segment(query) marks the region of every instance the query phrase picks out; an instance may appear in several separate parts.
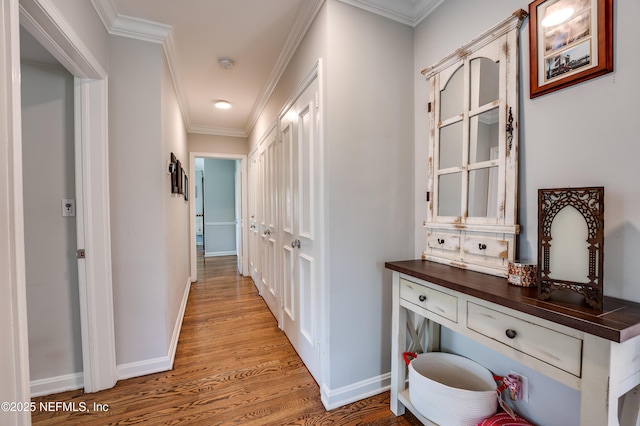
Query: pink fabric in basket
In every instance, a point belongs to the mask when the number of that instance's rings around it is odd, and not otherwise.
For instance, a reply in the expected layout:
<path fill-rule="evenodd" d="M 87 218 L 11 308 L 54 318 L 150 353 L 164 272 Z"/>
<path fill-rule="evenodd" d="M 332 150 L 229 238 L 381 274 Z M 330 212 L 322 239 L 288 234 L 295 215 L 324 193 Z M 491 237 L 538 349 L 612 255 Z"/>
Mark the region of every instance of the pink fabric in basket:
<path fill-rule="evenodd" d="M 510 415 L 504 412 L 501 412 L 481 422 L 476 426 L 532 426 L 534 425 L 527 421 L 525 419 L 517 415 L 515 420 L 510 417 Z"/>

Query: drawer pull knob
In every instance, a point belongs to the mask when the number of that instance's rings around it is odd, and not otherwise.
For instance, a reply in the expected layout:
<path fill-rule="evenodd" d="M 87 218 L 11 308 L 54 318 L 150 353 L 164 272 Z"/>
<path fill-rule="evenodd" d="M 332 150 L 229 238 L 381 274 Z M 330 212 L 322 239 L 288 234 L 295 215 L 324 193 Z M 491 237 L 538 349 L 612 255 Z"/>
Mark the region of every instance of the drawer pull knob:
<path fill-rule="evenodd" d="M 487 248 L 486 244 L 484 244 L 480 243 L 479 245 L 479 249 L 481 250 L 485 250 Z"/>
<path fill-rule="evenodd" d="M 444 244 L 445 240 L 443 239 L 438 238 L 437 240 L 438 244 L 442 244 L 440 245 Z"/>
<path fill-rule="evenodd" d="M 421 294 L 420 296 L 419 294 L 419 300 L 422 302 L 426 301 L 427 297 L 426 296 Z"/>
<path fill-rule="evenodd" d="M 515 330 L 511 329 L 507 329 L 506 332 L 506 336 L 511 339 L 513 339 L 515 338 L 517 334 Z"/>

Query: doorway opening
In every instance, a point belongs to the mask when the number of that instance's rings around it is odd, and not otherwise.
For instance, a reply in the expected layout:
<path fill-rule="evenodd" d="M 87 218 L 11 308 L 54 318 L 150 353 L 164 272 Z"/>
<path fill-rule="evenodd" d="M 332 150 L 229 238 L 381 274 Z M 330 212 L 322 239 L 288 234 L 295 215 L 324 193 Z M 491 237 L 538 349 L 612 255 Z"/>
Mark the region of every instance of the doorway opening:
<path fill-rule="evenodd" d="M 77 283 L 79 323 L 72 319 L 73 327 L 80 330 L 81 359 L 72 362 L 82 370 L 69 375 L 62 368 L 50 373 L 55 380 L 51 383 L 42 383 L 46 388 L 43 392 L 55 391 L 56 387 L 82 387 L 87 393 L 109 388 L 115 385 L 117 377 L 113 312 L 108 180 L 109 182 L 107 122 L 108 97 L 107 92 L 107 74 L 98 61 L 56 11 L 55 7 L 44 9 L 35 0 L 21 0 L 19 12 L 9 17 L 15 28 L 22 27 L 72 76 L 71 90 L 72 120 L 66 131 L 72 135 L 73 151 L 72 159 L 63 165 L 74 170 L 75 198 L 58 199 L 53 208 L 56 216 L 64 214 L 63 209 L 75 210 L 75 247 L 71 248 L 74 241 L 67 241 L 67 249 L 71 250 L 69 264 L 75 260 Z M 18 326 L 19 341 L 29 343 L 29 329 Z M 21 52 L 20 37 L 11 37 L 12 51 Z M 28 371 L 20 377 L 23 389 L 29 388 L 30 377 Z M 15 176 L 23 176 L 24 165 L 22 161 L 13 168 Z M 26 297 L 17 301 L 18 311 L 27 312 Z M 23 235 L 28 232 L 20 221 L 16 227 L 16 232 Z M 16 206 L 16 213 L 25 218 L 21 199 Z M 20 364 L 29 364 L 29 358 L 26 351 L 21 355 Z M 27 292 L 26 279 L 18 281 L 18 288 Z M 48 129 L 49 123 L 40 121 L 35 126 Z M 20 265 L 26 277 L 27 265 Z M 14 103 L 14 113 L 20 109 Z M 59 352 L 52 352 L 49 356 L 57 356 Z M 46 142 L 50 138 L 39 136 Z M 22 144 L 22 138 L 18 137 L 18 143 Z"/>
<path fill-rule="evenodd" d="M 198 263 L 205 262 L 207 258 L 235 256 L 237 272 L 241 275 L 248 275 L 245 222 L 246 224 L 246 155 L 226 155 L 206 153 L 190 153 L 192 175 L 190 181 L 192 186 L 190 190 L 195 196 L 190 199 L 191 219 L 191 279 L 196 282 L 198 275 Z"/>
<path fill-rule="evenodd" d="M 83 387 L 83 366 L 78 263 L 76 256 L 78 236 L 76 218 L 76 189 L 74 135 L 74 77 L 26 31 L 21 27 L 22 119 L 23 182 L 25 256 L 30 377 L 32 396 L 54 393 Z"/>

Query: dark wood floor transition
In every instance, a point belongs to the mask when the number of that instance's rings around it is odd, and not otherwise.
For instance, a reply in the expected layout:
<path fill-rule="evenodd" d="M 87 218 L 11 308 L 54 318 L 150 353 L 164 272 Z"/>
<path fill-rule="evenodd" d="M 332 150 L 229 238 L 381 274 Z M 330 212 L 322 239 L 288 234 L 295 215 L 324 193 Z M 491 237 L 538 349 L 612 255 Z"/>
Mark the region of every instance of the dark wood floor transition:
<path fill-rule="evenodd" d="M 226 257 L 199 259 L 198 282 L 192 284 L 172 371 L 119 381 L 114 388 L 91 394 L 74 391 L 36 398 L 36 411 L 31 415 L 34 425 L 235 425 L 420 425 L 410 414 L 397 418 L 390 412 L 388 392 L 327 412 L 321 403 L 319 388 L 282 332 L 250 279 L 236 274 L 235 256 Z M 41 402 L 51 409 L 47 411 L 39 410 Z M 69 411 L 74 407 L 80 411 Z"/>

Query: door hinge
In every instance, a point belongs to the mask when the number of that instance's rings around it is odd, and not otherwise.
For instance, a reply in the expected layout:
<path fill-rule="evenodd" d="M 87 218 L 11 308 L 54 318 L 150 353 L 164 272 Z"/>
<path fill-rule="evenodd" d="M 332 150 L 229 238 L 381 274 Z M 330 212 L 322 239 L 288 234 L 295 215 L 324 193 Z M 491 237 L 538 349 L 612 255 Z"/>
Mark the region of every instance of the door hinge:
<path fill-rule="evenodd" d="M 79 249 L 78 251 L 77 249 L 76 255 L 77 259 L 84 259 L 86 257 L 86 253 L 85 249 Z"/>
<path fill-rule="evenodd" d="M 427 111 L 430 113 L 432 109 L 432 104 L 430 101 L 427 105 Z"/>
<path fill-rule="evenodd" d="M 430 200 L 430 193 L 428 190 L 426 193 L 426 202 L 429 202 Z"/>

